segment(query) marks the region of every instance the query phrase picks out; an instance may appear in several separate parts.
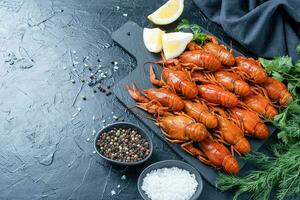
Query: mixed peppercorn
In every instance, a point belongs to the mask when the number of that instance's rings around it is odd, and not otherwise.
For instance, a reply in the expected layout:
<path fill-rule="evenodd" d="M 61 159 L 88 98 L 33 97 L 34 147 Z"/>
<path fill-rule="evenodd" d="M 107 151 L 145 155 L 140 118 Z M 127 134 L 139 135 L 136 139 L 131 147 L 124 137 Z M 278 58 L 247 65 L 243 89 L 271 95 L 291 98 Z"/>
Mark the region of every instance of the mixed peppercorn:
<path fill-rule="evenodd" d="M 149 142 L 136 130 L 129 128 L 123 129 L 125 128 L 115 128 L 102 134 L 97 141 L 97 145 L 101 154 L 111 159 L 124 162 L 136 162 L 142 160 L 148 156 L 150 152 L 149 146 Z"/>

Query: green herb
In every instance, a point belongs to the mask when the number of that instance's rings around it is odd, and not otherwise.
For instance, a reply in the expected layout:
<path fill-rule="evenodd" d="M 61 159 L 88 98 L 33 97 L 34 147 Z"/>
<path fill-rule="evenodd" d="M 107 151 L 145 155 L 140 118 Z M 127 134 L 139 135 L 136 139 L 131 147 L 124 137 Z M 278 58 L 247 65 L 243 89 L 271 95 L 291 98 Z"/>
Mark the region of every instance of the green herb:
<path fill-rule="evenodd" d="M 299 53 L 300 55 L 300 42 L 296 45 L 296 49 L 297 53 Z"/>
<path fill-rule="evenodd" d="M 273 123 L 276 127 L 280 129 L 280 131 L 277 135 L 279 139 L 280 139 L 285 143 L 292 143 L 299 140 L 300 136 L 300 107 L 299 100 L 297 99 L 292 102 L 274 118 Z"/>
<path fill-rule="evenodd" d="M 208 38 L 206 34 L 202 33 L 201 28 L 199 25 L 195 24 L 190 24 L 188 20 L 186 19 L 182 19 L 182 20 L 178 25 L 176 28 L 176 31 L 190 30 L 193 34 L 193 41 L 194 41 L 201 45 L 205 42 Z"/>
<path fill-rule="evenodd" d="M 189 29 L 190 27 L 189 21 L 186 19 L 182 19 L 180 23 L 178 25 L 175 30 L 178 31 L 182 31 L 184 29 Z"/>
<path fill-rule="evenodd" d="M 255 153 L 246 157 L 248 160 L 252 160 L 260 166 L 260 170 L 252 171 L 248 175 L 244 177 L 230 176 L 224 174 L 220 174 L 217 180 L 217 185 L 221 191 L 225 191 L 231 189 L 236 189 L 236 192 L 234 196 L 234 200 L 238 199 L 239 196 L 244 193 L 248 193 L 251 199 L 256 200 L 268 200 L 270 196 L 271 191 L 276 187 L 276 199 L 281 200 L 288 197 L 292 197 L 300 195 L 300 142 L 292 145 L 286 145 L 282 144 L 274 146 L 273 153 L 274 151 L 274 156 L 270 157 L 264 154 L 260 153 Z"/>
<path fill-rule="evenodd" d="M 277 137 L 283 141 L 273 147 L 273 156 L 268 156 L 261 153 L 253 153 L 245 157 L 247 159 L 257 163 L 259 168 L 256 170 L 243 177 L 232 176 L 221 174 L 218 176 L 217 183 L 218 187 L 223 191 L 231 189 L 236 189 L 234 199 L 238 199 L 241 194 L 246 193 L 250 194 L 250 199 L 257 200 L 268 200 L 272 190 L 276 190 L 276 199 L 281 200 L 287 197 L 300 196 L 300 102 L 300 96 L 299 92 L 300 84 L 300 61 L 296 61 L 294 65 L 290 56 L 284 56 L 280 57 L 277 57 L 272 60 L 267 60 L 259 57 L 259 60 L 262 65 L 270 76 L 283 82 L 287 85 L 288 90 L 293 94 L 293 101 L 288 104 L 288 106 L 280 110 L 279 113 L 272 122 L 279 130 Z M 297 52 L 300 48 L 299 43 L 297 46 Z"/>
<path fill-rule="evenodd" d="M 268 60 L 261 58 L 259 58 L 259 60 L 264 68 L 265 68 L 266 72 L 274 78 L 283 82 L 286 82 L 289 90 L 293 95 L 299 98 L 300 98 L 300 96 L 297 92 L 297 89 L 300 88 L 300 60 L 296 61 L 295 65 L 293 65 L 291 57 L 287 56 L 281 56 L 283 57 L 279 57 L 272 59 L 274 60 Z"/>

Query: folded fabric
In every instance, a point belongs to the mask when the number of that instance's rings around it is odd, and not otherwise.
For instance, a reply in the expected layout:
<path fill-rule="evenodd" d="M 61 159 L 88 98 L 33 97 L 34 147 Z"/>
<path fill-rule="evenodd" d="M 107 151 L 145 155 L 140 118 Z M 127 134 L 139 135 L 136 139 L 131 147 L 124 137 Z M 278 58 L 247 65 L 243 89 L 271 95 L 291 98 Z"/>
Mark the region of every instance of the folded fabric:
<path fill-rule="evenodd" d="M 194 0 L 194 1 L 206 16 L 213 21 L 221 25 L 226 33 L 244 46 L 250 51 L 258 56 L 271 58 L 275 56 L 290 55 L 295 60 L 300 58 L 295 49 L 296 45 L 300 42 L 300 0 Z"/>

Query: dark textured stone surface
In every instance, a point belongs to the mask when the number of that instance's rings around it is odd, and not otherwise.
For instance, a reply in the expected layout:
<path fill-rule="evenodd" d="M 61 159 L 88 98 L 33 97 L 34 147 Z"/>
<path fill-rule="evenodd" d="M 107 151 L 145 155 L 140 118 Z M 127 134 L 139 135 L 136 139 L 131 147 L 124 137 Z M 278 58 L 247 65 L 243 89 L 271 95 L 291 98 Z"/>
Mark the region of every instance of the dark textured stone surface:
<path fill-rule="evenodd" d="M 127 1 L 115 0 L 92 0 L 88 1 L 72 0 L 57 1 L 21 0 L 0 0 L 0 97 L 0 199 L 87 199 L 91 200 L 95 199 L 140 199 L 136 185 L 137 178 L 142 169 L 149 164 L 158 160 L 173 159 L 179 159 L 169 148 L 166 144 L 154 136 L 154 154 L 151 160 L 139 167 L 127 168 L 115 167 L 110 165 L 93 152 L 94 130 L 98 130 L 107 124 L 115 121 L 114 114 L 118 119 L 134 122 L 145 128 L 143 124 L 126 111 L 124 107 L 109 92 L 112 85 L 135 68 L 135 61 L 111 40 L 111 33 L 127 21 L 131 20 L 137 22 L 141 26 L 151 26 L 145 16 L 162 4 L 161 0 L 146 1 L 140 0 Z M 184 16 L 201 25 L 228 43 L 231 42 L 217 25 L 208 22 L 191 1 L 186 1 Z M 205 182 L 202 199 L 230 199 L 230 194 L 222 194 Z M 105 88 L 106 92 L 101 92 L 97 81 L 90 83 L 90 76 L 99 81 L 101 73 L 99 69 L 107 72 L 106 78 L 101 81 L 101 88 Z M 118 68 L 114 72 L 112 62 L 118 62 Z M 234 48 L 243 51 L 242 47 L 234 44 Z M 127 180 L 120 180 L 123 174 L 127 176 Z M 111 190 L 115 190 L 116 195 L 111 195 Z"/>

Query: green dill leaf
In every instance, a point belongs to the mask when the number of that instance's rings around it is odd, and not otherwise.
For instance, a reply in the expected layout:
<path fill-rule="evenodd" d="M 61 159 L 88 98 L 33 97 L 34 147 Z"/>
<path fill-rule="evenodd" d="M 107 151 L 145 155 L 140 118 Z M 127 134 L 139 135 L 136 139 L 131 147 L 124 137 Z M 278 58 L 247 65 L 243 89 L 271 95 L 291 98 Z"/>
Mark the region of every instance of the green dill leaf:
<path fill-rule="evenodd" d="M 277 135 L 278 138 L 280 139 L 286 144 L 289 142 L 289 138 L 287 132 L 283 131 L 280 131 Z"/>
<path fill-rule="evenodd" d="M 295 143 L 286 145 L 282 143 L 273 146 L 273 156 L 268 156 L 260 154 L 256 154 L 251 157 L 254 161 L 262 163 L 265 159 L 267 162 L 263 167 L 249 173 L 248 175 L 241 177 L 223 174 L 220 173 L 217 178 L 217 187 L 222 191 L 232 190 L 232 189 L 236 190 L 234 197 L 234 199 L 238 199 L 241 194 L 248 193 L 251 200 L 269 200 L 272 189 L 278 190 L 277 191 L 276 199 L 279 200 L 290 197 L 299 196 L 300 194 L 300 154 L 299 156 L 300 148 L 300 142 L 298 141 Z"/>
<path fill-rule="evenodd" d="M 296 50 L 299 55 L 300 53 L 300 41 L 296 46 Z"/>

